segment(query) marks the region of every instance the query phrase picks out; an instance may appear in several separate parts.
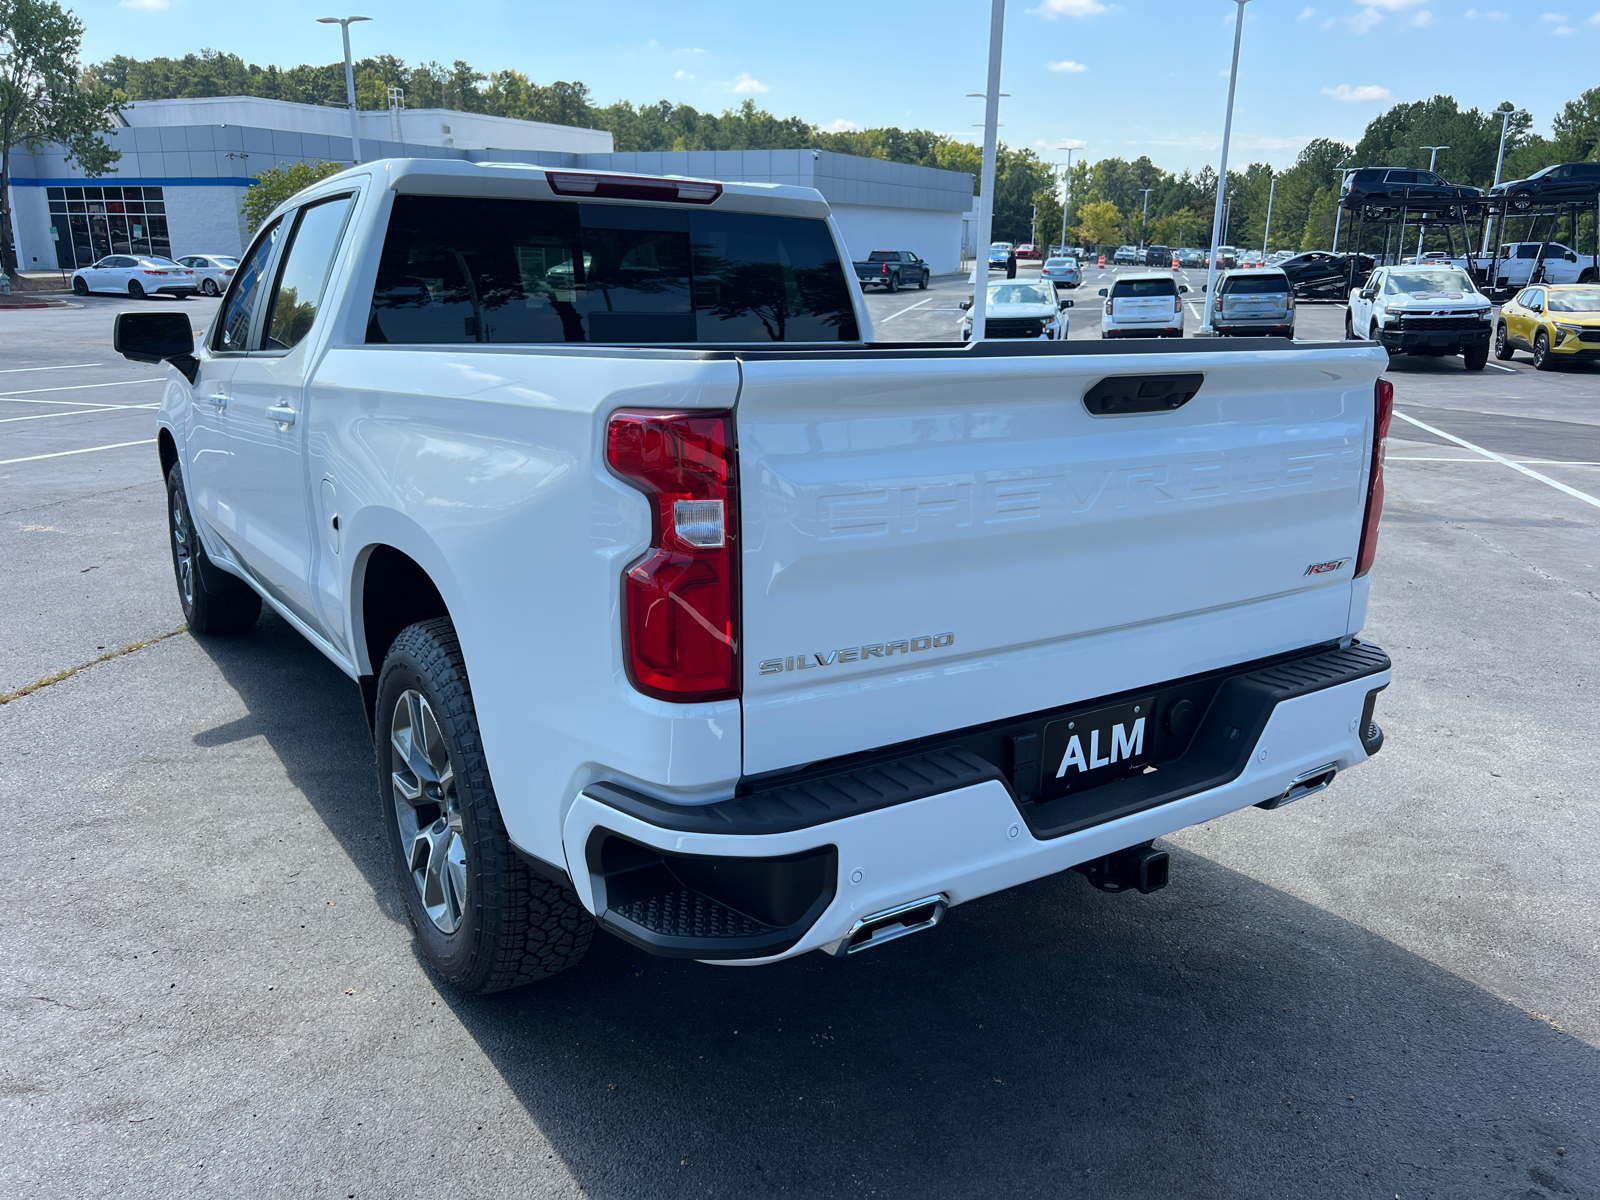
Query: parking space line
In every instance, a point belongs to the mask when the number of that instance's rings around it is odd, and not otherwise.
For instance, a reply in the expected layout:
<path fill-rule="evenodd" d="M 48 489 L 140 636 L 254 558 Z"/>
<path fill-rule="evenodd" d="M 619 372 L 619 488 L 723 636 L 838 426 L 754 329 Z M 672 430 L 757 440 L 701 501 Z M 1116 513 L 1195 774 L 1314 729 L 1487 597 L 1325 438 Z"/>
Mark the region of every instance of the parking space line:
<path fill-rule="evenodd" d="M 109 412 L 131 410 L 153 410 L 158 408 L 159 404 L 140 404 L 138 405 L 102 405 L 90 408 L 83 408 L 63 412 L 55 411 L 8 418 L 0 418 L 0 423 L 7 423 Z"/>
<path fill-rule="evenodd" d="M 1485 365 L 1497 370 L 1508 373 L 1518 373 L 1515 369 L 1494 363 L 1486 363 Z"/>
<path fill-rule="evenodd" d="M 882 319 L 882 321 L 886 322 L 935 300 L 941 297 L 931 296 L 923 300 Z"/>
<path fill-rule="evenodd" d="M 19 373 L 37 371 L 72 369 L 105 365 L 98 363 L 85 363 L 81 364 L 71 364 L 20 368 L 0 369 L 0 374 Z"/>
<path fill-rule="evenodd" d="M 136 379 L 77 385 L 69 385 L 57 387 L 19 390 L 10 392 L 0 392 L 0 400 L 16 399 L 20 402 L 74 404 L 91 404 L 95 402 L 66 400 L 56 401 L 28 401 L 19 398 L 37 394 L 81 390 L 146 383 L 166 383 L 165 378 L 155 378 Z"/>
<path fill-rule="evenodd" d="M 142 445 L 154 444 L 157 439 L 144 439 L 144 440 L 113 444 L 0 460 L 0 465 L 7 465 L 45 459 L 89 453 L 112 449 Z"/>
<path fill-rule="evenodd" d="M 1398 461 L 1471 463 L 1488 463 L 1495 460 L 1483 458 L 1456 458 L 1385 455 L 1385 462 Z M 1532 460 L 1520 459 L 1512 462 L 1528 465 L 1595 466 L 1600 466 L 1600 461 L 1548 460 Z"/>
<path fill-rule="evenodd" d="M 1393 415 L 1417 427 L 1441 437 L 1492 460 L 1510 467 L 1515 470 L 1600 509 L 1600 499 L 1530 469 L 1522 464 L 1431 426 L 1395 409 Z"/>

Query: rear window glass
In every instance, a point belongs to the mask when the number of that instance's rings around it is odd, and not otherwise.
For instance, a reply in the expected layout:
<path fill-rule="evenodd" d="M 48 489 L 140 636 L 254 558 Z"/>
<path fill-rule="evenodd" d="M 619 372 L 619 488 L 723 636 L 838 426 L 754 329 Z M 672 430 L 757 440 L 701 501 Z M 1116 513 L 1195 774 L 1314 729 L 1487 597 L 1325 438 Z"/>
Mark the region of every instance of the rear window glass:
<path fill-rule="evenodd" d="M 1282 294 L 1290 290 L 1286 276 L 1231 276 L 1224 279 L 1222 286 L 1219 290 L 1224 294 Z"/>
<path fill-rule="evenodd" d="M 1110 294 L 1112 298 L 1131 297 L 1177 296 L 1177 286 L 1171 279 L 1161 279 L 1144 279 L 1120 280 L 1115 283 Z"/>
<path fill-rule="evenodd" d="M 824 221 L 784 216 L 535 200 L 396 196 L 366 329 L 368 343 L 424 344 L 590 342 L 621 344 L 719 342 L 837 342 L 859 340 L 851 301 L 831 236 Z"/>
<path fill-rule="evenodd" d="M 899 261 L 899 256 L 898 252 L 886 251 L 872 251 L 869 255 L 867 261 L 874 262 L 878 262 Z"/>

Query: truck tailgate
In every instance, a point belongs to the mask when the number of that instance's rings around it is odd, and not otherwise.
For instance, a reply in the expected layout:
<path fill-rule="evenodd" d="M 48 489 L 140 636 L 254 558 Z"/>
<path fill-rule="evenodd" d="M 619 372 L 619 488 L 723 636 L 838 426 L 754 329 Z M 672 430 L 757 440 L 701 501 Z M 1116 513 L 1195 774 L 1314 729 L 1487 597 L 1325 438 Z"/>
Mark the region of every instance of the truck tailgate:
<path fill-rule="evenodd" d="M 1351 628 L 1352 571 L 1364 512 L 1375 382 L 1387 358 L 1377 346 L 1258 351 L 969 357 L 946 351 L 865 352 L 835 356 L 762 357 L 745 360 L 737 416 L 742 531 L 744 771 L 754 775 L 1113 693 L 1343 637 Z M 1198 394 L 1177 409 L 1108 416 L 1089 413 L 1084 394 L 1107 377 L 1185 375 L 1204 375 Z M 1342 567 L 1308 574 L 1308 567 L 1341 559 Z"/>

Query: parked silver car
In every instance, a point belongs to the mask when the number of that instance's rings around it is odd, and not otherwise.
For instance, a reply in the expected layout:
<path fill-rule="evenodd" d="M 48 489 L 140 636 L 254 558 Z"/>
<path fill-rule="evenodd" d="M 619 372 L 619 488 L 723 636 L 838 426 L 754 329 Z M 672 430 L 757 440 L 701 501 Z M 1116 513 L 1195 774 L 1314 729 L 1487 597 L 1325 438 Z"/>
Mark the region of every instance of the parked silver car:
<path fill-rule="evenodd" d="M 1212 326 L 1217 334 L 1225 336 L 1275 336 L 1294 338 L 1295 302 L 1286 273 L 1279 268 L 1256 268 L 1230 271 L 1219 280 L 1217 293 L 1212 297 Z"/>
<path fill-rule="evenodd" d="M 226 289 L 238 265 L 238 258 L 225 255 L 203 254 L 182 256 L 177 261 L 179 265 L 192 269 L 200 291 L 209 296 L 216 296 Z"/>
<path fill-rule="evenodd" d="M 1070 257 L 1056 256 L 1048 259 L 1041 268 L 1040 274 L 1041 280 L 1050 282 L 1056 287 L 1078 288 L 1081 284 L 1081 275 L 1077 260 Z"/>

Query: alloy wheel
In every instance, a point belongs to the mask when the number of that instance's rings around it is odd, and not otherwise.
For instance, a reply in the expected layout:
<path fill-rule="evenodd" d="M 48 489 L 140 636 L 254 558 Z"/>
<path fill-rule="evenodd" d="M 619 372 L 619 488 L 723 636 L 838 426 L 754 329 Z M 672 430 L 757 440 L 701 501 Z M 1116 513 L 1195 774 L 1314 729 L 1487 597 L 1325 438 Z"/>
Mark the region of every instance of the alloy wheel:
<path fill-rule="evenodd" d="M 192 536 L 185 507 L 181 493 L 174 489 L 169 496 L 172 545 L 180 590 L 186 608 L 193 610 L 195 596 L 194 587 L 195 565 L 191 540 Z"/>
<path fill-rule="evenodd" d="M 453 934 L 460 925 L 467 900 L 467 862 L 462 813 L 453 769 L 440 725 L 426 697 L 414 689 L 406 689 L 397 700 L 391 725 L 392 765 L 392 800 L 408 871 L 427 915 L 442 933 Z"/>
<path fill-rule="evenodd" d="M 214 280 L 207 279 L 202 282 L 202 290 L 206 296 L 216 297 L 219 293 L 218 286 Z"/>

